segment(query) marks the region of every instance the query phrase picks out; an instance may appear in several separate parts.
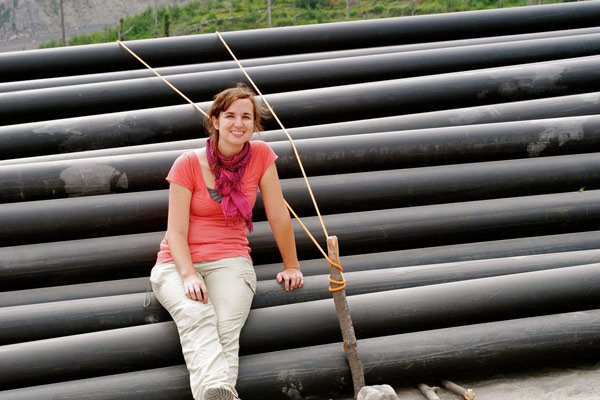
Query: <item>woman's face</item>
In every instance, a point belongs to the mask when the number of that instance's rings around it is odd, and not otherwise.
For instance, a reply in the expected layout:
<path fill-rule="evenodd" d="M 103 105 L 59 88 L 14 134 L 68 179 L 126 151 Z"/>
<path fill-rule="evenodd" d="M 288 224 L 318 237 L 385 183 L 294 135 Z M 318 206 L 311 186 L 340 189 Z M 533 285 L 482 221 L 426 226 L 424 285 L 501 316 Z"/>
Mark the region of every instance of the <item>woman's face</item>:
<path fill-rule="evenodd" d="M 254 130 L 254 108 L 251 99 L 238 99 L 232 103 L 228 109 L 220 113 L 218 118 L 212 117 L 213 126 L 219 133 L 219 141 L 220 149 L 222 146 L 231 147 L 237 147 L 241 146 L 251 138 Z"/>

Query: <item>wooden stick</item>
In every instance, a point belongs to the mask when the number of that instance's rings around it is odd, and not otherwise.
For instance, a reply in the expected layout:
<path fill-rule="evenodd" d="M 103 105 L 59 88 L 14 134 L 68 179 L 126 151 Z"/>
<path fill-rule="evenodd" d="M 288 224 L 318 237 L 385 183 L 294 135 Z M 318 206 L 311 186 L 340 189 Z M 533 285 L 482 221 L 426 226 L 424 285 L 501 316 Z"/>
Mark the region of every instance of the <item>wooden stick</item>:
<path fill-rule="evenodd" d="M 475 399 L 475 394 L 473 390 L 471 389 L 466 389 L 452 382 L 447 380 L 444 380 L 441 382 L 444 387 L 451 392 L 463 397 L 466 400 L 471 400 Z"/>
<path fill-rule="evenodd" d="M 332 293 L 337 314 L 343 338 L 344 348 L 351 372 L 354 387 L 355 399 L 359 392 L 365 385 L 363 366 L 358 349 L 356 337 L 348 307 L 345 290 L 341 290 Z M 336 236 L 329 236 L 327 240 L 329 258 L 336 263 L 340 264 L 338 240 Z M 342 272 L 337 268 L 330 264 L 330 278 L 337 281 L 343 281 Z"/>
<path fill-rule="evenodd" d="M 422 393 L 427 400 L 440 400 L 440 399 L 437 395 L 437 391 L 440 389 L 437 386 L 431 387 L 423 383 L 422 383 L 418 385 L 418 390 Z"/>

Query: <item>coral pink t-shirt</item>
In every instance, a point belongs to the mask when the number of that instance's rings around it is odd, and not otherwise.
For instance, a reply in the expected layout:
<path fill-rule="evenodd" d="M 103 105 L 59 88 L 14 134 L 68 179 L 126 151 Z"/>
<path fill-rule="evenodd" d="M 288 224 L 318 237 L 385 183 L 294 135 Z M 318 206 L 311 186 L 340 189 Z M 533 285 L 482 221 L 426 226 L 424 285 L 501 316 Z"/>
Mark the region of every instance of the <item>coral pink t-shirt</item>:
<path fill-rule="evenodd" d="M 213 261 L 225 258 L 240 256 L 250 258 L 250 250 L 246 233 L 246 226 L 243 219 L 226 224 L 220 203 L 211 199 L 208 189 L 203 178 L 198 158 L 195 150 L 183 154 L 176 159 L 166 179 L 167 181 L 176 183 L 189 189 L 192 193 L 189 221 L 188 242 L 193 262 Z M 250 204 L 254 208 L 259 183 L 267 168 L 276 160 L 277 156 L 265 142 L 256 140 L 250 142 L 251 150 L 251 157 L 241 182 L 243 191 L 247 197 Z M 168 245 L 166 234 L 160 245 L 160 250 L 157 256 L 157 264 L 173 261 Z"/>

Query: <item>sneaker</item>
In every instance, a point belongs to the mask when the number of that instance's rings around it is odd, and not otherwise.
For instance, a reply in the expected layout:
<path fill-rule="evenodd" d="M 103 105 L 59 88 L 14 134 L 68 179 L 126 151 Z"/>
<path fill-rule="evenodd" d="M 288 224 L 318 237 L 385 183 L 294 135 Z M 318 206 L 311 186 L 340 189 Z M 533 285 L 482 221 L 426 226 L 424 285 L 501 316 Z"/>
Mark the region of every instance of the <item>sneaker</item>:
<path fill-rule="evenodd" d="M 205 395 L 205 400 L 235 400 L 239 399 L 232 391 L 224 387 L 213 387 L 207 389 Z"/>

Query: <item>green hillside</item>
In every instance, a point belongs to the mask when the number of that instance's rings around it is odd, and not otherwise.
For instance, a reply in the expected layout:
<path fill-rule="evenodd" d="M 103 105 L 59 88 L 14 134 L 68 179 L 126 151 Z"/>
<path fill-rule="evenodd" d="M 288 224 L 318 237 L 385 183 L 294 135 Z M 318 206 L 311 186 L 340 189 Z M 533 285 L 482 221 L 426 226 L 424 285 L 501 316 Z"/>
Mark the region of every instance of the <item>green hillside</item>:
<path fill-rule="evenodd" d="M 214 32 L 298 25 L 427 14 L 556 3 L 574 1 L 574 0 L 387 0 L 269 0 L 202 0 L 180 5 L 168 6 L 156 9 L 150 8 L 138 15 L 121 19 L 119 25 L 110 27 L 103 31 L 84 35 L 76 35 L 69 38 L 68 45 L 76 45 L 109 42 L 117 40 L 130 40 Z M 44 44 L 40 47 L 55 47 L 63 45 L 58 39 Z"/>

